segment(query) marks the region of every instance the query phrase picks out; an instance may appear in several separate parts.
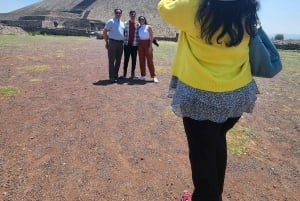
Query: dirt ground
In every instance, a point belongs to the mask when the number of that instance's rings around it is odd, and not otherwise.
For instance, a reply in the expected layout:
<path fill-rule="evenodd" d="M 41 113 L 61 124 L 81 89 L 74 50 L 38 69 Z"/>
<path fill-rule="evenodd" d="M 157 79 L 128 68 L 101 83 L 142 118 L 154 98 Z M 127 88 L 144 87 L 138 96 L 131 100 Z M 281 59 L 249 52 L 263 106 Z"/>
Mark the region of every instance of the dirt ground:
<path fill-rule="evenodd" d="M 169 79 L 168 69 L 173 61 L 170 56 L 165 59 L 155 56 L 155 62 L 160 83 L 152 83 L 148 75 L 146 82 L 126 79 L 113 84 L 109 83 L 106 51 L 102 40 L 88 39 L 60 38 L 43 40 L 40 36 L 33 39 L 27 36 L 17 42 L 0 43 L 0 86 L 16 86 L 22 89 L 16 97 L 0 97 L 0 200 L 9 201 L 148 201 L 179 201 L 182 190 L 192 190 L 191 177 L 186 140 L 181 121 L 169 109 L 170 99 L 166 97 Z M 299 71 L 295 72 L 294 76 L 284 70 L 274 79 L 256 79 L 261 91 L 253 114 L 245 114 L 236 127 L 239 129 L 250 130 L 252 134 L 245 153 L 241 155 L 229 154 L 224 194 L 224 200 L 235 201 L 300 201 L 300 152 L 299 148 L 300 136 L 300 100 Z M 49 69 L 45 71 L 28 71 L 24 67 L 33 65 L 49 65 Z M 155 47 L 157 53 L 162 47 Z"/>

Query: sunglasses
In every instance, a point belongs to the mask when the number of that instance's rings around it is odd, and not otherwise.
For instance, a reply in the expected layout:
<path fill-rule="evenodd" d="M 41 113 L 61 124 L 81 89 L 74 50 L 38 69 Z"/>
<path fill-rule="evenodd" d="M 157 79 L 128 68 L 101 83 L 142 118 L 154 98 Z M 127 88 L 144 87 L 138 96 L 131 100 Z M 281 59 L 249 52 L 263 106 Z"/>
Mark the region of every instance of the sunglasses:
<path fill-rule="evenodd" d="M 130 16 L 136 16 L 136 14 L 132 13 L 131 12 Z"/>
<path fill-rule="evenodd" d="M 115 12 L 115 14 L 123 14 L 120 12 Z"/>

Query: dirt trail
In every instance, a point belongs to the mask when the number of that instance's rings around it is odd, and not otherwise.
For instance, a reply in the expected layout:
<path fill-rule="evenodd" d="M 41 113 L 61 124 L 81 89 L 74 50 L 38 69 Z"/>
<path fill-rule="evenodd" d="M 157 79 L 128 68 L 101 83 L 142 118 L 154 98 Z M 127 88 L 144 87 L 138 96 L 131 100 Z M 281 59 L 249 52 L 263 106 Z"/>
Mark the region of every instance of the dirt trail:
<path fill-rule="evenodd" d="M 192 186 L 186 141 L 181 121 L 169 109 L 170 99 L 165 97 L 170 75 L 161 67 L 157 70 L 160 83 L 154 84 L 148 77 L 146 82 L 126 80 L 113 84 L 107 83 L 107 59 L 103 41 L 92 39 L 65 39 L 35 40 L 21 44 L 10 43 L 4 47 L 0 43 L 1 57 L 0 70 L 1 86 L 11 85 L 20 87 L 23 91 L 13 98 L 1 98 L 0 113 L 0 200 L 10 201 L 19 200 L 36 200 L 67 201 L 80 200 L 119 201 L 180 200 L 180 193 L 185 189 L 192 190 Z M 236 127 L 250 129 L 254 133 L 251 146 L 246 154 L 240 157 L 230 154 L 225 185 L 224 200 L 237 201 L 300 201 L 300 160 L 299 144 L 300 118 L 299 83 L 293 84 L 284 73 L 271 80 L 257 79 L 261 92 L 254 113 L 243 117 Z M 26 71 L 20 67 L 33 65 L 46 64 L 51 68 L 47 71 Z M 170 66 L 170 60 L 155 60 L 157 66 Z M 92 84 L 100 80 L 102 81 L 97 85 Z"/>

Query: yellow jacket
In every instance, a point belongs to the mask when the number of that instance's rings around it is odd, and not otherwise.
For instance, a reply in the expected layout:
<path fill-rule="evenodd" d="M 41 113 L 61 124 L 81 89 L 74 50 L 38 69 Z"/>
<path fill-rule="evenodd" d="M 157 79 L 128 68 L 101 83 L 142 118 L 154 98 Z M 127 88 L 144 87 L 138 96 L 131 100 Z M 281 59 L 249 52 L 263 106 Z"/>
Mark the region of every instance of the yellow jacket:
<path fill-rule="evenodd" d="M 216 41 L 216 35 L 212 40 L 212 45 L 207 43 L 199 37 L 200 35 L 200 26 L 195 23 L 195 16 L 198 8 L 198 4 L 204 2 L 201 0 L 161 0 L 158 4 L 158 11 L 161 16 L 166 22 L 171 24 L 175 27 L 180 30 L 176 54 L 172 68 L 172 75 L 177 77 L 186 84 L 195 88 L 207 91 L 216 92 L 222 92 L 231 91 L 242 87 L 248 84 L 252 79 L 249 60 L 249 49 L 248 45 L 250 36 L 245 32 L 243 40 L 238 46 L 230 47 L 226 47 L 225 42 L 219 45 Z M 224 41 L 229 40 L 228 35 L 222 39 Z"/>

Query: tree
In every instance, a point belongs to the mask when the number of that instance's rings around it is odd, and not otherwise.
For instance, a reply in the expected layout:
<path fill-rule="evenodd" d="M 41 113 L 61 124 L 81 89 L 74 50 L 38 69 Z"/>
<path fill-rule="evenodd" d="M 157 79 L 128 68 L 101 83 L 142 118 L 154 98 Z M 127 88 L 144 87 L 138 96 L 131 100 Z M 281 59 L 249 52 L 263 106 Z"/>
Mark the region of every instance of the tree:
<path fill-rule="evenodd" d="M 275 35 L 275 40 L 284 40 L 284 35 L 282 34 L 279 34 Z"/>

